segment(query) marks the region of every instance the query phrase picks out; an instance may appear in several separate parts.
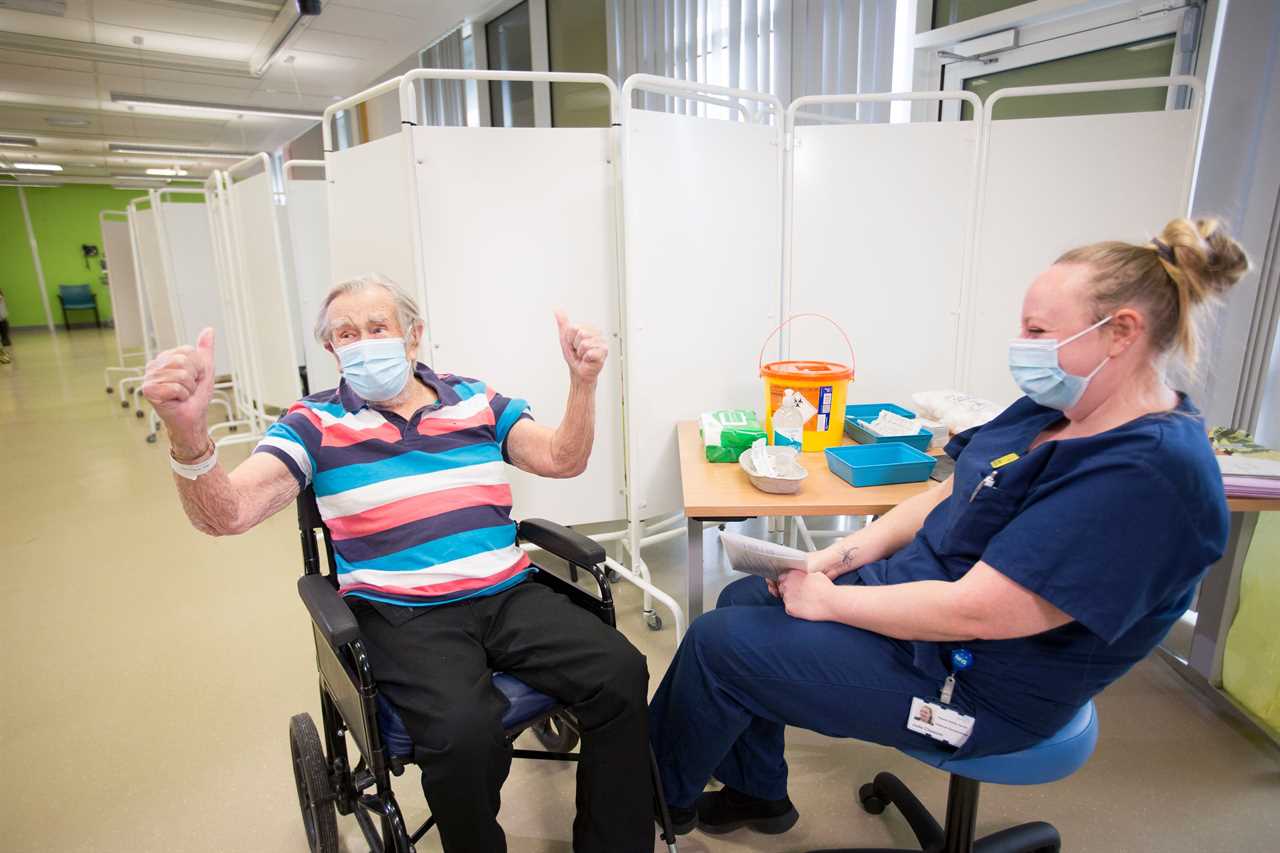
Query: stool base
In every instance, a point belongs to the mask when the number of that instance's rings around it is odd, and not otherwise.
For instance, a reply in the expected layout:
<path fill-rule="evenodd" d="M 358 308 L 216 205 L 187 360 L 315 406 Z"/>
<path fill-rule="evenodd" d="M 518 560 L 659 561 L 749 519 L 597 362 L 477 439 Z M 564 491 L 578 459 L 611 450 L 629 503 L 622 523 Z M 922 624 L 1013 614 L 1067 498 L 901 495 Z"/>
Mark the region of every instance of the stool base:
<path fill-rule="evenodd" d="M 847 848 L 817 851 L 811 853 L 1059 853 L 1061 846 L 1059 832 L 1046 822 L 1032 822 L 1005 829 L 980 839 L 974 839 L 980 782 L 953 774 L 950 778 L 945 828 L 941 826 L 928 810 L 900 779 L 889 772 L 880 772 L 872 782 L 862 786 L 859 792 L 860 803 L 869 814 L 880 814 L 889 803 L 897 806 L 914 833 L 920 846 L 909 851 L 880 848 Z"/>

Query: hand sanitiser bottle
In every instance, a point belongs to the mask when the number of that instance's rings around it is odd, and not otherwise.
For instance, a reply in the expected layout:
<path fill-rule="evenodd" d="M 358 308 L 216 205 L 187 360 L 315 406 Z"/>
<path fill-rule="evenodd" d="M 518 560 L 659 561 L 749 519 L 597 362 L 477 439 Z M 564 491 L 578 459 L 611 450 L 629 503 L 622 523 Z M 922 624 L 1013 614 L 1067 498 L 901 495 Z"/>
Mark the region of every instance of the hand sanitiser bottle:
<path fill-rule="evenodd" d="M 773 445 L 778 446 L 792 446 L 798 449 L 802 447 L 804 416 L 800 408 L 802 398 L 791 389 L 786 389 L 782 404 L 774 414 L 772 419 L 773 433 Z"/>

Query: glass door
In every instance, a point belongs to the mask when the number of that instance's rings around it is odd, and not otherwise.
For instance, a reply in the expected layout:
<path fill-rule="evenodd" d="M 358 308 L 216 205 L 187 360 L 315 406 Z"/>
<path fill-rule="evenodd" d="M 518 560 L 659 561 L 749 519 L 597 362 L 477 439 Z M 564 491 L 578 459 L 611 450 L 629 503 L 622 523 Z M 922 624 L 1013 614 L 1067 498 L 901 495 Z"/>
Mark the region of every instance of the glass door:
<path fill-rule="evenodd" d="M 1023 42 L 1023 31 L 1018 30 L 1018 45 L 989 55 L 949 62 L 942 67 L 942 89 L 972 91 L 984 100 L 993 92 L 1002 88 L 1166 76 L 1193 72 L 1199 43 L 1201 8 L 1189 5 L 1073 33 L 1059 34 L 1030 43 Z M 1173 93 L 1163 89 L 1126 90 L 1011 99 L 998 105 L 995 118 L 1019 118 L 1155 110 L 1183 106 L 1186 95 L 1180 86 Z M 949 101 L 940 108 L 942 119 L 969 118 L 970 106 Z"/>

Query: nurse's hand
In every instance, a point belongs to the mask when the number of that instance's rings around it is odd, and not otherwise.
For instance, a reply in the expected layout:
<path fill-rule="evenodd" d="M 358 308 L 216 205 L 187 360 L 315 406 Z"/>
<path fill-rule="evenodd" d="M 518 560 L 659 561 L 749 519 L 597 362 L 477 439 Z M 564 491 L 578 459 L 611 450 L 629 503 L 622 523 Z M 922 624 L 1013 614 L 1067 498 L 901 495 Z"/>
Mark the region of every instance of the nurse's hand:
<path fill-rule="evenodd" d="M 786 612 L 793 617 L 810 621 L 829 621 L 832 617 L 831 602 L 834 585 L 830 577 L 820 572 L 814 573 L 792 570 L 785 573 L 780 579 L 778 587 Z"/>

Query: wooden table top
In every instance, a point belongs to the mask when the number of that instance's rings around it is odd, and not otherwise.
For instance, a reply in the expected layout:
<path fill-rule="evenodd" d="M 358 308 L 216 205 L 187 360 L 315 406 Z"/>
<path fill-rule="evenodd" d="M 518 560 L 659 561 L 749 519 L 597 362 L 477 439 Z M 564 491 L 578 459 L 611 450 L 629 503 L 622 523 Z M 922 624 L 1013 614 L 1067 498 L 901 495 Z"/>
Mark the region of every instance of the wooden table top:
<path fill-rule="evenodd" d="M 737 463 L 707 463 L 697 423 L 692 420 L 678 423 L 678 440 L 685 516 L 691 518 L 786 516 L 877 515 L 885 513 L 901 502 L 938 484 L 934 481 L 871 487 L 854 487 L 829 472 L 824 453 L 803 453 L 798 456 L 800 463 L 810 472 L 796 495 L 772 495 L 756 489 Z"/>
<path fill-rule="evenodd" d="M 796 495 L 773 495 L 755 489 L 737 463 L 707 463 L 697 422 L 685 421 L 677 424 L 684 511 L 687 518 L 790 516 L 875 515 L 885 513 L 901 502 L 939 484 L 933 481 L 873 487 L 854 487 L 829 472 L 824 453 L 801 453 L 798 460 L 810 472 Z M 1280 499 L 1228 498 L 1231 512 L 1280 511 Z"/>

